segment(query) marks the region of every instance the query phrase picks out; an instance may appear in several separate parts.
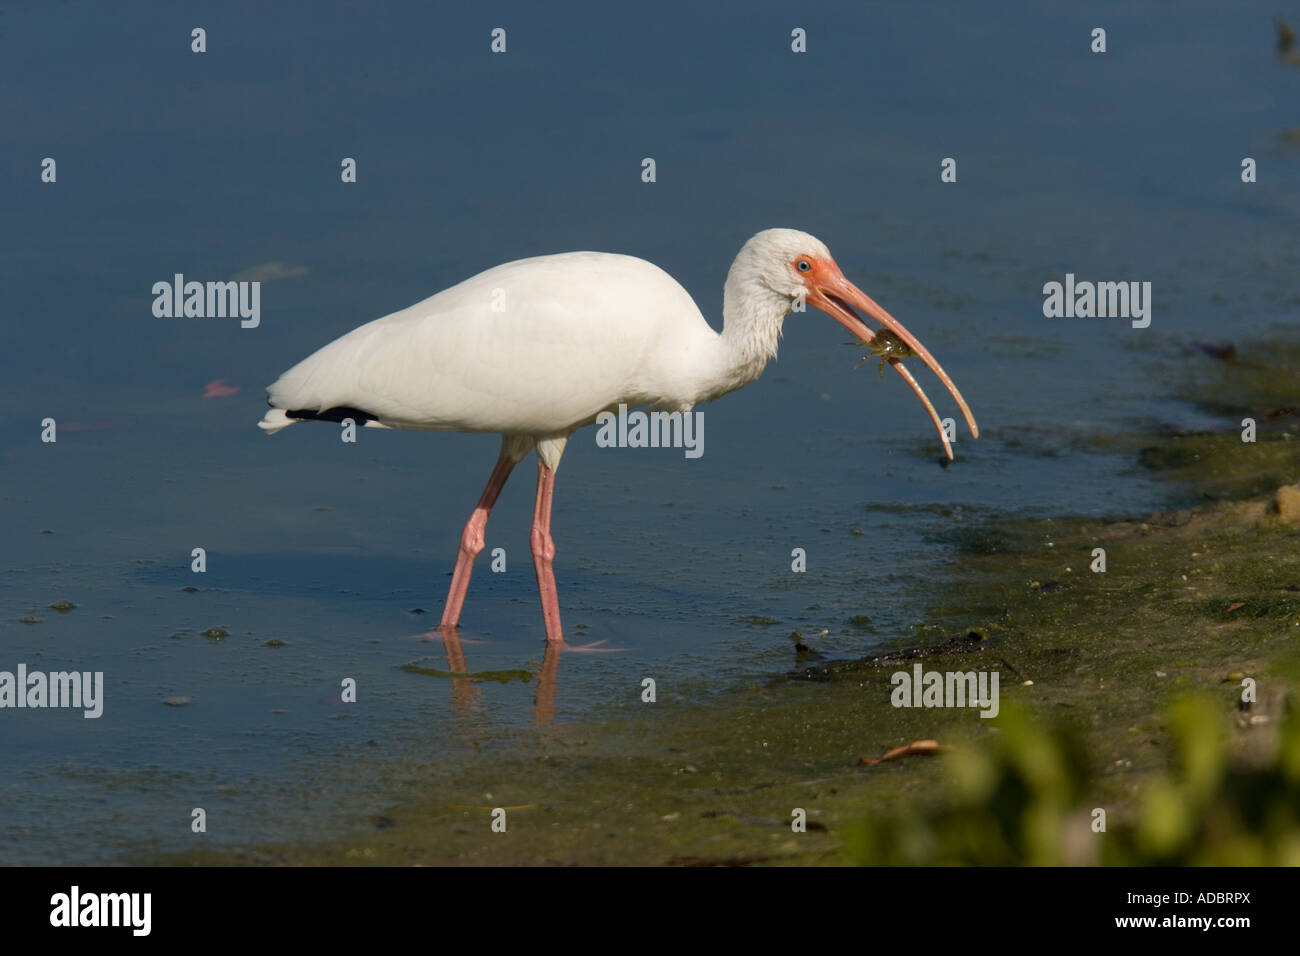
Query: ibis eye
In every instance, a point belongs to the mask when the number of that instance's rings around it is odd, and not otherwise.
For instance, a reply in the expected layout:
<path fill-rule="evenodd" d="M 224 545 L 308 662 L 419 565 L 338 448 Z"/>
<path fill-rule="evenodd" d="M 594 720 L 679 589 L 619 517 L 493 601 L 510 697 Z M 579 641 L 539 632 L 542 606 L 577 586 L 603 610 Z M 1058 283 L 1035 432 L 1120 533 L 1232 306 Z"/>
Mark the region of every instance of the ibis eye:
<path fill-rule="evenodd" d="M 805 273 L 811 270 L 811 265 L 808 260 L 799 260 L 797 263 L 798 270 Z"/>

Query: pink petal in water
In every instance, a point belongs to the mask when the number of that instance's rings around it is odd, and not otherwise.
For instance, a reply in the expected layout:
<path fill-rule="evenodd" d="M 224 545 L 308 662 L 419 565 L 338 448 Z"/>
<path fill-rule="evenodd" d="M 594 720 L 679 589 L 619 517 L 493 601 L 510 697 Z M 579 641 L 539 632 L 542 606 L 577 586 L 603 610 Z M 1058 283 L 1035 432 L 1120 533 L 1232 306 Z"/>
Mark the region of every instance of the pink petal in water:
<path fill-rule="evenodd" d="M 215 398 L 228 397 L 237 394 L 240 390 L 238 386 L 231 386 L 223 379 L 218 379 L 207 383 L 204 388 L 203 398 Z"/>

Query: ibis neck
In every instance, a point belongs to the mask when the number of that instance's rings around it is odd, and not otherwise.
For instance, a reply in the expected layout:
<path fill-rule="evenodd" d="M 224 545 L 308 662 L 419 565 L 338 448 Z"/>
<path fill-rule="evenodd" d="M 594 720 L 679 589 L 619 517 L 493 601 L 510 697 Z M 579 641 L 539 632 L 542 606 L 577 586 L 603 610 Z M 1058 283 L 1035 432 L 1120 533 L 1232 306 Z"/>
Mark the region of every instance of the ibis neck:
<path fill-rule="evenodd" d="M 719 340 L 722 364 L 718 385 L 722 386 L 714 395 L 725 393 L 757 379 L 769 361 L 776 357 L 784 319 L 791 310 L 791 300 L 758 283 L 747 282 L 741 287 L 730 275 L 724 292 L 723 331 Z"/>

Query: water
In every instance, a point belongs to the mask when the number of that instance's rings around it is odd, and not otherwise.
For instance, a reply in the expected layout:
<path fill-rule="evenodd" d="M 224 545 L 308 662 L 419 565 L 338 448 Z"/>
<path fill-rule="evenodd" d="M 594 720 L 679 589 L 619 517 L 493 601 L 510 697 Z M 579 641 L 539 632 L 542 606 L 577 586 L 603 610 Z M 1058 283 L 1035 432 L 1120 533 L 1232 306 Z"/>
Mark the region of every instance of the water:
<path fill-rule="evenodd" d="M 3 326 L 0 390 L 0 667 L 104 671 L 105 715 L 7 709 L 0 716 L 0 859 L 13 862 L 127 861 L 191 846 L 190 809 L 204 807 L 215 844 L 320 836 L 382 811 L 400 787 L 387 771 L 399 755 L 426 754 L 432 767 L 551 725 L 637 707 L 641 678 L 655 676 L 664 700 L 683 700 L 792 667 L 789 630 L 830 631 L 817 646 L 841 656 L 908 639 L 953 553 L 935 535 L 964 517 L 1022 513 L 1139 511 L 1160 504 L 1161 490 L 1118 458 L 1077 449 L 1070 436 L 1191 418 L 1148 369 L 1193 339 L 1249 339 L 1295 319 L 1300 145 L 1292 135 L 1300 72 L 1274 60 L 1268 3 L 1061 7 L 1026 4 L 996 14 L 962 3 L 890 6 L 751 4 L 740 18 L 693 3 L 639 8 L 635 24 L 605 5 L 498 4 L 490 21 L 464 7 L 384 6 L 365 13 L 239 3 L 183 20 L 137 4 L 0 10 Z M 448 670 L 442 645 L 422 638 L 439 615 L 458 534 L 496 455 L 495 437 L 363 431 L 354 446 L 323 425 L 262 435 L 263 387 L 321 343 L 503 260 L 584 247 L 643 255 L 678 278 L 717 326 L 724 272 L 748 235 L 775 224 L 807 229 L 828 243 L 846 274 L 917 333 L 959 383 L 985 431 L 947 470 L 921 406 L 893 375 L 883 383 L 820 312 L 790 317 L 779 359 L 759 382 L 706 408 L 706 453 L 597 449 L 591 429 L 569 443 L 556 496 L 557 577 L 568 638 L 620 653 L 564 654 L 550 705 L 532 681 L 462 683 L 401 670 L 404 663 Z M 488 548 L 507 548 L 507 573 L 493 575 L 481 558 L 463 618 L 467 667 L 474 672 L 540 669 L 544 642 L 527 547 L 534 468 L 523 465 L 488 524 Z M 242 330 L 235 319 L 155 319 L 150 286 L 177 273 L 209 281 L 274 261 L 305 272 L 263 284 L 261 327 Z M 1065 276 L 1153 283 L 1153 324 L 1043 318 L 1041 285 Z M 488 53 L 492 25 L 508 28 L 508 54 Z M 1110 53 L 1087 51 L 1092 26 L 1107 27 Z M 791 27 L 808 30 L 808 55 L 788 52 Z M 358 184 L 338 182 L 342 157 L 358 159 Z M 209 53 L 189 52 L 191 27 L 206 27 Z M 1259 161 L 1259 183 L 1240 183 L 1241 157 Z M 228 398 L 201 397 L 217 378 L 240 390 Z M 43 157 L 57 159 L 57 185 L 38 181 Z M 60 423 L 56 445 L 38 440 L 43 417 Z M 958 183 L 938 181 L 945 156 L 958 159 Z M 791 549 L 807 549 L 808 573 L 790 573 Z M 189 572 L 192 548 L 207 549 L 207 573 Z M 357 704 L 337 700 L 346 677 L 358 682 Z M 657 183 L 639 181 L 645 156 L 657 160 Z"/>

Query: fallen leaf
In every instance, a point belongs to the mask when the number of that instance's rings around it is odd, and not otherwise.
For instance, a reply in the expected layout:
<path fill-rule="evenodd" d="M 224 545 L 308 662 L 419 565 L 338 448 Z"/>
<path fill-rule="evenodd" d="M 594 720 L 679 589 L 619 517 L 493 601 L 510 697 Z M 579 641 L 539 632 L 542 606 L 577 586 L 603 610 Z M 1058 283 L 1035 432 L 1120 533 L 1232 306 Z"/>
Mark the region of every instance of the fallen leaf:
<path fill-rule="evenodd" d="M 892 749 L 878 759 L 863 757 L 858 762 L 862 765 L 871 766 L 882 762 L 910 756 L 932 756 L 939 753 L 951 751 L 953 748 L 943 745 L 932 739 L 914 741 Z"/>
<path fill-rule="evenodd" d="M 1228 606 L 1227 613 L 1231 613 L 1245 606 L 1245 602 L 1234 602 Z"/>

